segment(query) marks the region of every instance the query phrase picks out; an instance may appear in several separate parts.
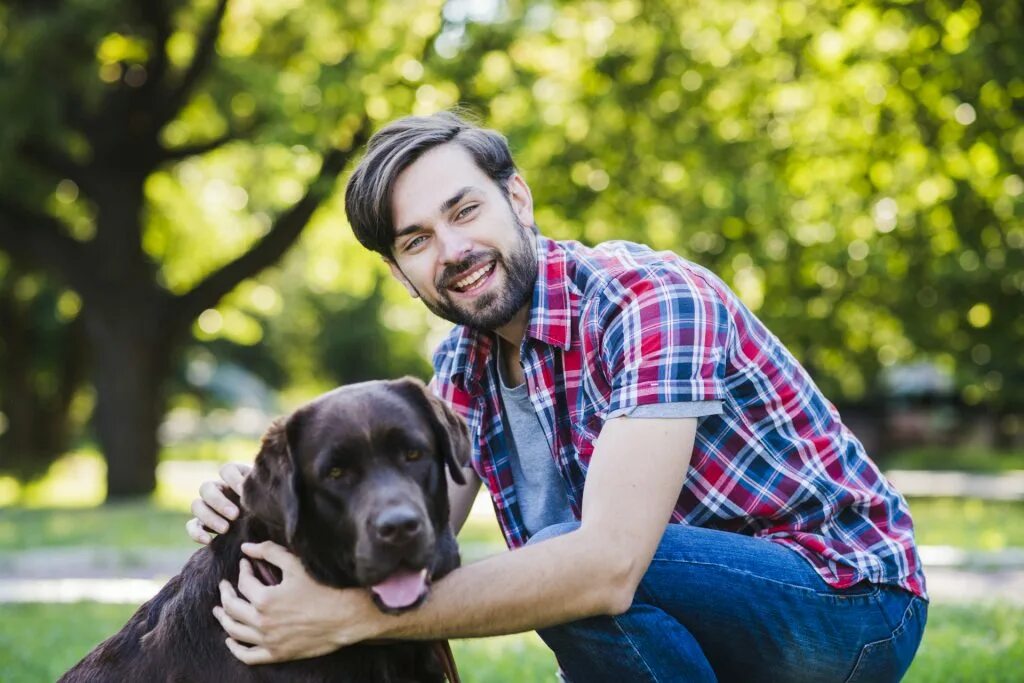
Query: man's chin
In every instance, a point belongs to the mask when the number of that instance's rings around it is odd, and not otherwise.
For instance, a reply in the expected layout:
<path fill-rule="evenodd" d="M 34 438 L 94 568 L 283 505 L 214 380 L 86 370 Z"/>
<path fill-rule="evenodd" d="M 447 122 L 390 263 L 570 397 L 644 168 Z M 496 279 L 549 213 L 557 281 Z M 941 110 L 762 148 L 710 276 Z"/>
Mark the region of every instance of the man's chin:
<path fill-rule="evenodd" d="M 466 311 L 452 304 L 437 307 L 432 309 L 435 314 L 455 324 L 483 330 L 494 330 L 508 324 L 515 315 L 516 311 L 509 313 L 501 309 L 501 302 L 496 301 L 497 295 L 487 293 L 475 302 L 477 310 L 473 311 Z"/>

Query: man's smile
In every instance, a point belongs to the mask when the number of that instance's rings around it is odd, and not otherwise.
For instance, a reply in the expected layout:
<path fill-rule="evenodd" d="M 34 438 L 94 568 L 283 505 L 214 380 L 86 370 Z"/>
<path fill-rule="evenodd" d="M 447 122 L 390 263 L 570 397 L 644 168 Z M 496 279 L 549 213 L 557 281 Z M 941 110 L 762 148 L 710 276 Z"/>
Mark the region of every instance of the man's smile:
<path fill-rule="evenodd" d="M 458 293 L 467 293 L 477 291 L 483 287 L 495 269 L 497 262 L 493 260 L 484 263 L 458 278 L 448 285 L 448 289 Z"/>

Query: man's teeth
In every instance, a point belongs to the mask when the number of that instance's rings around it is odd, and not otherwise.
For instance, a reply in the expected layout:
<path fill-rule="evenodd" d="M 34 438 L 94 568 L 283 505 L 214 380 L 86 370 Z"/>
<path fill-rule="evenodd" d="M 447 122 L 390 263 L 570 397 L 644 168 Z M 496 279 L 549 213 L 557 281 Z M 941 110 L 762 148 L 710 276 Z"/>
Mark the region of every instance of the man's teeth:
<path fill-rule="evenodd" d="M 455 282 L 452 286 L 455 289 L 463 291 L 487 275 L 492 271 L 494 265 L 493 263 L 479 270 L 473 274 L 461 280 Z"/>

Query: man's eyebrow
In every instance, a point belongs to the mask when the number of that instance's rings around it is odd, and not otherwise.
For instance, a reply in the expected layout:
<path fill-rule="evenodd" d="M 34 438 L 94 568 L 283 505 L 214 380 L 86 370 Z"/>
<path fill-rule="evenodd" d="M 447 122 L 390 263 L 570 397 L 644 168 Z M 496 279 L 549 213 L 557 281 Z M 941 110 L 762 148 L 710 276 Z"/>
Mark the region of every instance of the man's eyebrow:
<path fill-rule="evenodd" d="M 466 195 L 478 189 L 473 186 L 465 186 L 457 191 L 455 194 L 443 202 L 440 207 L 440 213 L 445 213 L 460 202 Z M 421 229 L 421 226 L 417 224 L 411 224 L 396 231 L 394 236 L 396 240 L 408 234 L 413 233 Z"/>
<path fill-rule="evenodd" d="M 441 214 L 446 212 L 456 205 L 470 192 L 475 190 L 476 188 L 472 186 L 465 186 L 459 190 L 450 198 L 441 204 L 440 210 Z"/>

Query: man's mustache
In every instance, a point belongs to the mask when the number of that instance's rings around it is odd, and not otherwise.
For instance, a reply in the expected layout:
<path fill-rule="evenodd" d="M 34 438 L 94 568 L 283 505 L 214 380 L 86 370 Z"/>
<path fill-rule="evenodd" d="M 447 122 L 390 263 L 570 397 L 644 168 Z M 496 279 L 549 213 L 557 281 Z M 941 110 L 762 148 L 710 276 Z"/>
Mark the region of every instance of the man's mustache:
<path fill-rule="evenodd" d="M 500 253 L 495 250 L 490 250 L 486 252 L 478 252 L 471 254 L 457 264 L 452 264 L 445 267 L 436 283 L 437 289 L 440 291 L 447 289 L 452 283 L 460 278 L 464 273 L 482 263 L 490 261 L 501 261 Z"/>

